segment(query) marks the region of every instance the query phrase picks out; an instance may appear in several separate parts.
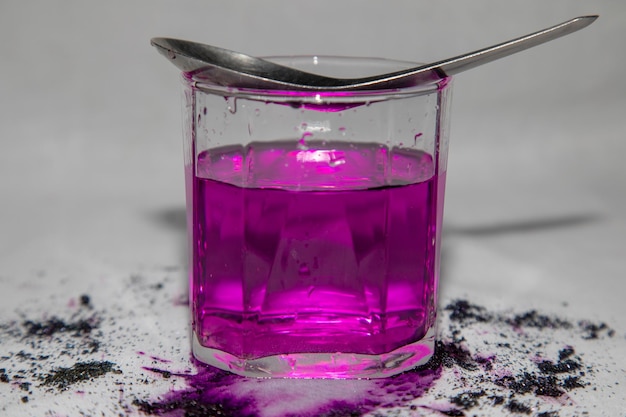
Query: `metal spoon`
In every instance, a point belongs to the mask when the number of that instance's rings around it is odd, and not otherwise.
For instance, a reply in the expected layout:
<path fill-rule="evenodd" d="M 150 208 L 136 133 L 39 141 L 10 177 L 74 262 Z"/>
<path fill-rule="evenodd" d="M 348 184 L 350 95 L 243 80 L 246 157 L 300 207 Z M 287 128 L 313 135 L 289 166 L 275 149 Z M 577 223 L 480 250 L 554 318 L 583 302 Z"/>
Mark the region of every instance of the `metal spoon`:
<path fill-rule="evenodd" d="M 208 45 L 189 41 L 167 38 L 152 38 L 151 43 L 163 55 L 184 72 L 197 74 L 201 78 L 222 86 L 238 88 L 306 90 L 330 90 L 389 89 L 433 83 L 455 74 L 569 34 L 588 26 L 597 19 L 597 15 L 578 17 L 540 31 L 492 46 L 444 60 L 387 74 L 351 79 L 340 79 L 310 73 L 278 64 L 271 61 Z"/>

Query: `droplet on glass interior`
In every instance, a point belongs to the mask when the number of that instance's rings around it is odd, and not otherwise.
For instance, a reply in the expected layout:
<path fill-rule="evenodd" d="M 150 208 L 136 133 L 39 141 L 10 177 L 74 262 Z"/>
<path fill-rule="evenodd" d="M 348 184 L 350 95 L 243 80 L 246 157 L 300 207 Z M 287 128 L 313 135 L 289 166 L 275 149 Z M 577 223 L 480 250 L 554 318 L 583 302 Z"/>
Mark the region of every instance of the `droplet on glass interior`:
<path fill-rule="evenodd" d="M 237 104 L 236 100 L 238 99 L 232 97 L 228 97 L 226 98 L 227 102 L 228 110 L 231 114 L 235 114 L 237 110 Z"/>
<path fill-rule="evenodd" d="M 303 276 L 307 276 L 310 275 L 311 272 L 307 264 L 303 263 L 299 268 L 298 271 L 299 275 Z"/>
<path fill-rule="evenodd" d="M 299 150 L 308 150 L 309 148 L 306 142 L 306 138 L 311 136 L 313 135 L 312 133 L 307 131 L 303 133 L 299 141 L 297 146 Z"/>
<path fill-rule="evenodd" d="M 337 166 L 345 164 L 345 159 L 341 158 L 340 159 L 336 159 L 332 160 L 329 161 L 328 164 L 330 167 L 337 167 Z"/>

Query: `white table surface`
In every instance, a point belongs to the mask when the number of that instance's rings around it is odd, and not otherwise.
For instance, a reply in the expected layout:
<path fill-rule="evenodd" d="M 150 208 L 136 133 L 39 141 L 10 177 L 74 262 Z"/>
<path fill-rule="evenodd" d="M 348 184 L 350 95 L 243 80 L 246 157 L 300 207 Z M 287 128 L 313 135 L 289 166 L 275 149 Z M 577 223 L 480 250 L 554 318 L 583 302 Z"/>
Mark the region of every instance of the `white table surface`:
<path fill-rule="evenodd" d="M 341 54 L 432 61 L 511 38 L 584 14 L 600 13 L 600 19 L 582 32 L 458 76 L 455 81 L 440 293 L 442 307 L 458 297 L 505 315 L 534 310 L 575 323 L 581 320 L 607 324 L 615 333 L 586 341 L 574 330 L 555 330 L 546 341 L 546 352 L 571 344 L 591 373 L 585 377 L 588 386 L 568 392 L 568 401 L 530 400 L 532 416 L 549 409 L 561 416 L 626 416 L 626 196 L 626 47 L 626 4 L 618 1 L 573 2 L 561 0 L 442 2 L 292 2 L 271 0 L 263 2 L 155 2 L 5 1 L 0 6 L 0 228 L 0 366 L 11 380 L 0 384 L 0 416 L 142 416 L 133 399 L 157 401 L 171 391 L 189 389 L 187 377 L 166 377 L 143 368 L 153 367 L 174 372 L 197 372 L 189 357 L 188 310 L 183 301 L 186 289 L 183 173 L 177 71 L 149 46 L 150 36 L 168 36 L 193 39 L 257 55 L 300 54 Z M 276 381 L 257 386 L 246 380 L 228 385 L 236 398 L 252 397 L 259 405 L 252 416 L 267 417 L 320 415 L 322 408 L 328 415 L 437 416 L 463 380 L 463 371 L 447 367 L 426 393 L 368 408 L 353 414 L 339 413 L 338 400 L 357 405 L 381 385 L 370 381 L 298 381 L 287 385 Z M 53 316 L 68 320 L 96 315 L 101 321 L 92 335 L 102 343 L 98 352 L 74 355 L 70 335 L 37 339 L 17 337 L 26 320 L 43 321 Z M 82 361 L 111 361 L 121 373 L 111 373 L 59 390 L 37 384 L 30 364 L 16 355 L 19 351 L 51 355 L 39 362 L 43 373 Z M 466 347 L 474 353 L 490 341 L 480 326 L 469 326 Z M 534 336 L 503 329 L 517 352 Z M 474 407 L 464 415 L 501 415 L 512 412 L 502 407 Z M 442 313 L 441 338 L 452 337 L 448 315 Z M 33 382 L 25 391 L 20 386 L 19 369 Z M 90 296 L 90 307 L 79 306 L 82 293 Z"/>

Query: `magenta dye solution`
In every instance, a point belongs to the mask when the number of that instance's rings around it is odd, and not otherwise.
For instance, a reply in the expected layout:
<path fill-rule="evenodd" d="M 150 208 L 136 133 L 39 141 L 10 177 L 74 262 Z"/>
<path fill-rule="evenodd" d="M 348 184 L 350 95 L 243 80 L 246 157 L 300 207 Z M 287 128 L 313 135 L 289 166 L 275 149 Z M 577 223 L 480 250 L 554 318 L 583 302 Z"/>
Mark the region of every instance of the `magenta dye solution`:
<path fill-rule="evenodd" d="M 194 353 L 201 361 L 245 375 L 299 377 L 360 377 L 394 375 L 400 365 L 412 367 L 427 361 L 433 352 L 439 238 L 443 205 L 444 175 L 436 173 L 436 165 L 429 153 L 374 144 L 351 144 L 333 141 L 332 145 L 294 140 L 217 148 L 199 153 L 193 181 L 193 261 L 192 286 Z"/>

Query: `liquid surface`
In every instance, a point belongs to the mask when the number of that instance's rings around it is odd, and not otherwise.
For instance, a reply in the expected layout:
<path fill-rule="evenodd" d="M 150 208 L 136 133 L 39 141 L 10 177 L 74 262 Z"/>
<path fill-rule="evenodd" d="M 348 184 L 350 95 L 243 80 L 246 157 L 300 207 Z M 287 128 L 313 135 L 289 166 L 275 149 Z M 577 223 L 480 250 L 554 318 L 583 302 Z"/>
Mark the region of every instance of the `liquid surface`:
<path fill-rule="evenodd" d="M 258 358 L 277 354 L 331 352 L 363 354 L 381 354 L 421 339 L 434 322 L 439 233 L 444 179 L 436 174 L 432 156 L 422 152 L 388 148 L 374 144 L 322 146 L 311 142 L 305 146 L 296 140 L 209 150 L 199 154 L 193 181 L 193 266 L 192 289 L 194 330 L 201 344 L 243 358 Z"/>

